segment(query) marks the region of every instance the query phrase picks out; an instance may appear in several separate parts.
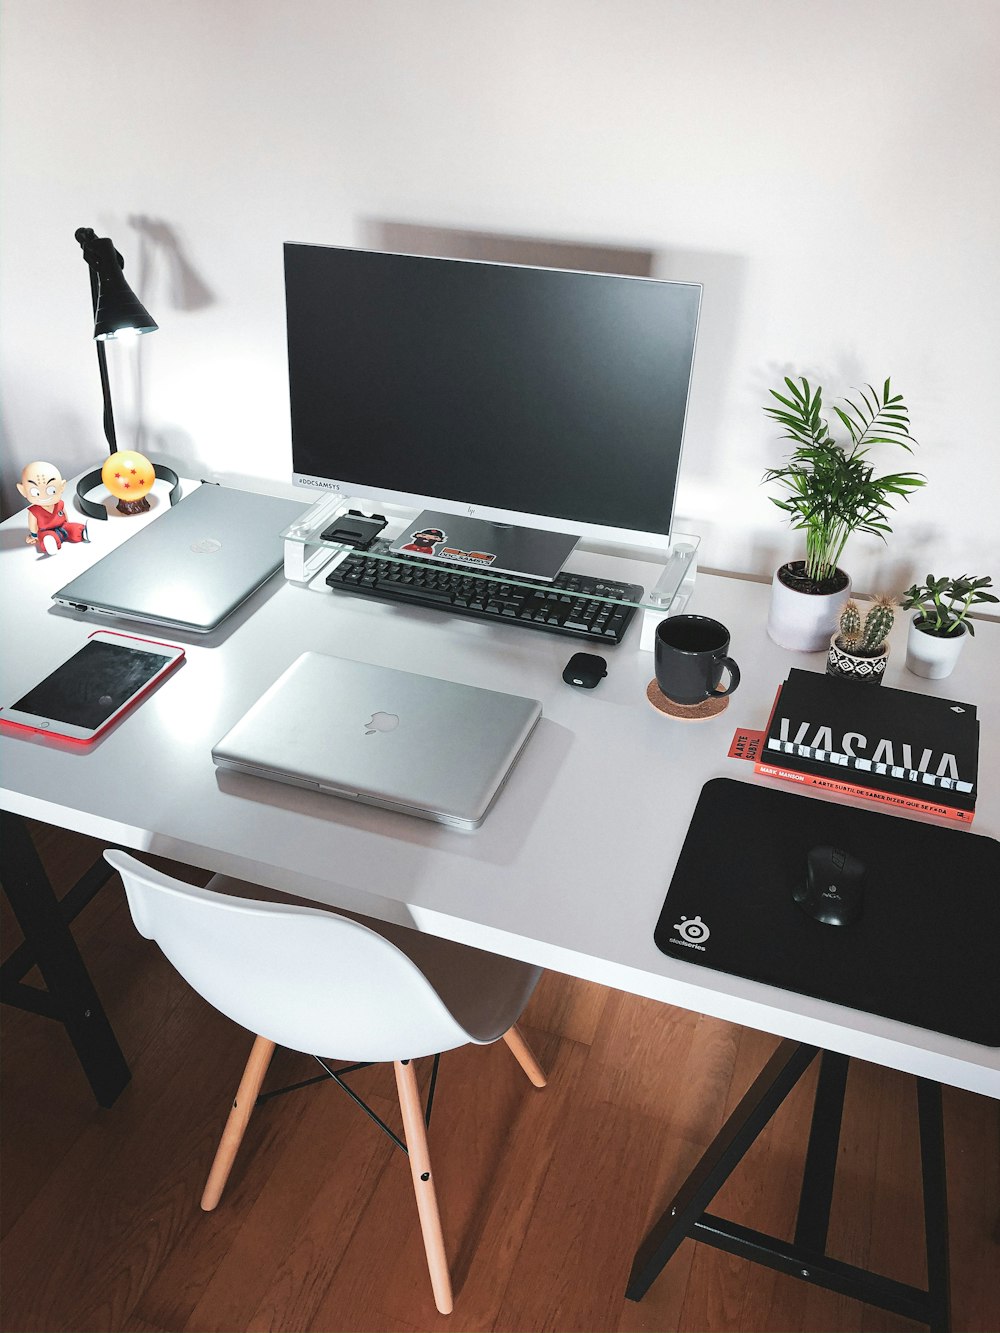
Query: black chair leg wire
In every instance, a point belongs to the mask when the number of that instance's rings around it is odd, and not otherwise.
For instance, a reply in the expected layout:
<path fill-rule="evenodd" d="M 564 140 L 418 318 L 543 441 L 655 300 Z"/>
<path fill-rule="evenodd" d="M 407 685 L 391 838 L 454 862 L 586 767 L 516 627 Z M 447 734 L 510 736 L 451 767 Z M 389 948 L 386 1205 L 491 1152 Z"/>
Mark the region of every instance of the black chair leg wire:
<path fill-rule="evenodd" d="M 335 1070 L 330 1068 L 322 1058 L 313 1056 L 324 1072 L 309 1079 L 296 1082 L 258 1095 L 255 1105 L 259 1105 L 278 1096 L 329 1080 L 333 1080 L 367 1116 L 408 1156 L 408 1150 L 405 1143 L 344 1080 L 344 1075 L 371 1067 L 373 1062 L 363 1062 L 347 1065 Z M 441 1054 L 435 1054 L 433 1062 L 424 1117 L 425 1125 L 429 1126 Z M 408 1060 L 401 1063 L 409 1064 Z"/>

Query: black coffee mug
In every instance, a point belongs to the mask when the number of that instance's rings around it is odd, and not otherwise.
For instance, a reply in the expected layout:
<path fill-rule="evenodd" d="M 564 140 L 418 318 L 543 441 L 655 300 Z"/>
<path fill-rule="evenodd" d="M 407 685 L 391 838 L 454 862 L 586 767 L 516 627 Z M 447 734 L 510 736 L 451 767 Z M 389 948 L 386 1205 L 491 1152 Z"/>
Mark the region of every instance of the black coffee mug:
<path fill-rule="evenodd" d="M 663 620 L 657 627 L 654 655 L 656 681 L 661 691 L 669 700 L 682 705 L 697 705 L 709 698 L 721 698 L 735 691 L 741 681 L 738 665 L 727 655 L 730 644 L 729 630 L 717 620 L 698 615 L 684 614 Z M 729 684 L 725 690 L 719 689 L 724 668 L 729 670 Z"/>

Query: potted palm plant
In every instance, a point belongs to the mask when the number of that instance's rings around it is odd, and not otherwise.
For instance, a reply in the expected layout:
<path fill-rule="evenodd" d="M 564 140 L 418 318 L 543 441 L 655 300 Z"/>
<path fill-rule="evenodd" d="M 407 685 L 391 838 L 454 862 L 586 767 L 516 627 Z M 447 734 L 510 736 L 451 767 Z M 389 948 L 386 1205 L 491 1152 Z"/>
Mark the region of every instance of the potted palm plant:
<path fill-rule="evenodd" d="M 951 579 L 928 574 L 925 584 L 911 586 L 904 595 L 903 610 L 917 610 L 909 626 L 906 662 L 907 669 L 923 678 L 938 679 L 951 674 L 967 636 L 974 636 L 974 624 L 967 616 L 973 605 L 985 603 L 997 603 L 1000 599 L 985 590 L 993 585 L 990 577 L 975 578 L 965 575 Z"/>
<path fill-rule="evenodd" d="M 822 387 L 811 388 L 806 378 L 784 378 L 787 394 L 770 390 L 780 406 L 765 408 L 765 414 L 785 428 L 783 437 L 796 446 L 783 466 L 766 470 L 763 481 L 776 483 L 785 494 L 769 498 L 788 515 L 793 528 L 806 532 L 806 558 L 784 563 L 775 573 L 767 629 L 771 638 L 783 647 L 801 651 L 817 651 L 826 647 L 837 625 L 838 610 L 850 592 L 850 578 L 838 565 L 847 541 L 854 532 L 874 533 L 883 539 L 892 530 L 887 521 L 896 497 L 906 497 L 925 482 L 920 473 L 906 472 L 876 476 L 867 452 L 877 444 L 895 444 L 912 453 L 908 411 L 901 395 L 892 393 L 889 378 L 880 393 L 870 385 L 832 408 L 849 435 L 849 444 L 839 444 L 830 434 L 827 420 L 822 415 Z"/>

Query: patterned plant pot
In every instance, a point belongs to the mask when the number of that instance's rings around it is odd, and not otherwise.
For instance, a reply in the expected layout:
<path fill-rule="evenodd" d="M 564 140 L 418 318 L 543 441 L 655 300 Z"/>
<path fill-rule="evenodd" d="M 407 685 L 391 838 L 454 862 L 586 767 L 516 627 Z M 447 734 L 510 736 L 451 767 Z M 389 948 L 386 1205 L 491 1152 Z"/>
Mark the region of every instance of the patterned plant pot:
<path fill-rule="evenodd" d="M 845 651 L 837 646 L 834 638 L 829 645 L 826 674 L 847 680 L 881 684 L 888 661 L 888 643 L 884 647 L 881 655 L 874 657 L 860 657 Z"/>

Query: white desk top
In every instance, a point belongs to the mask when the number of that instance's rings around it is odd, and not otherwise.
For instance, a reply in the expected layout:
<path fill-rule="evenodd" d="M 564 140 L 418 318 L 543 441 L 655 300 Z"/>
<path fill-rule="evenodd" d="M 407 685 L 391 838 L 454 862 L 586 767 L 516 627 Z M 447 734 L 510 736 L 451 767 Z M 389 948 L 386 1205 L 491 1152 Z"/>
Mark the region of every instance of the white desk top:
<path fill-rule="evenodd" d="M 780 650 L 765 634 L 768 588 L 747 581 L 700 575 L 689 608 L 727 623 L 743 681 L 726 714 L 707 723 L 676 723 L 657 714 L 645 699 L 653 655 L 638 651 L 638 623 L 620 648 L 606 650 L 610 674 L 594 692 L 563 684 L 561 669 L 580 645 L 572 638 L 304 589 L 284 582 L 279 574 L 210 637 L 163 635 L 186 645 L 188 661 L 102 740 L 87 749 L 0 731 L 0 802 L 18 814 L 521 958 L 604 984 L 1000 1098 L 1000 1051 L 669 959 L 656 950 L 652 934 L 702 783 L 717 775 L 755 782 L 751 764 L 726 757 L 735 726 L 763 727 L 777 686 L 792 665 L 821 670 L 822 657 Z M 210 749 L 292 660 L 306 648 L 536 697 L 543 703 L 543 719 L 492 813 L 478 833 L 466 832 L 215 769 Z M 24 544 L 25 519 L 19 514 L 0 527 L 0 615 L 6 648 L 0 659 L 0 697 L 12 701 L 74 652 L 95 627 L 142 633 L 128 622 L 94 621 L 54 607 L 49 594 L 148 520 L 121 517 L 90 525 L 92 541 L 42 558 Z M 1000 726 L 991 682 L 1000 656 L 1000 626 L 983 623 L 948 680 L 926 682 L 903 671 L 905 624 L 896 625 L 886 684 L 977 702 L 981 713 L 980 798 L 974 832 L 1000 835 Z M 613 576 L 650 584 L 652 568 L 624 561 Z M 609 558 L 577 555 L 573 567 L 608 569 Z M 323 700 L 315 700 L 316 726 L 323 726 Z"/>

